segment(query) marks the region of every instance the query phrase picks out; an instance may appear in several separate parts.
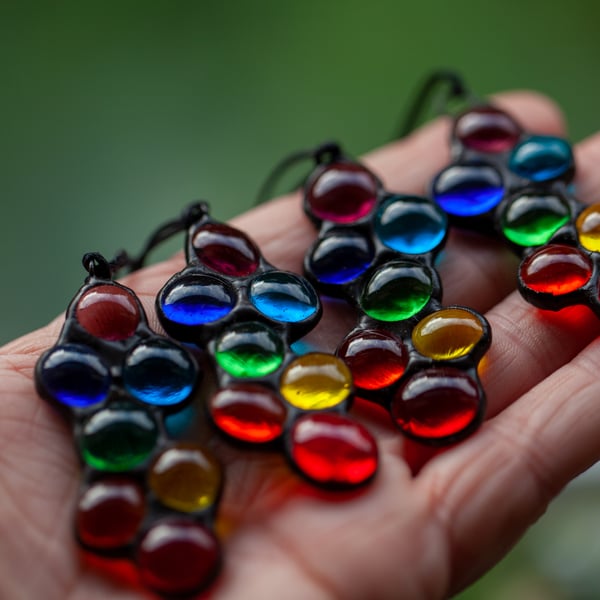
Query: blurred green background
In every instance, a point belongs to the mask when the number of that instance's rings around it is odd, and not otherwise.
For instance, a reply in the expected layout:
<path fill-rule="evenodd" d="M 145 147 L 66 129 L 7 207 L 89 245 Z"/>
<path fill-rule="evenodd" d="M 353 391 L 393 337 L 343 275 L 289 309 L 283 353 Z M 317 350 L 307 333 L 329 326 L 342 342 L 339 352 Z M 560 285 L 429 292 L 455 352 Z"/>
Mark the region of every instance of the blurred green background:
<path fill-rule="evenodd" d="M 600 3 L 594 1 L 505 0 L 501 2 L 424 0 L 417 3 L 390 1 L 204 1 L 194 2 L 0 2 L 1 91 L 0 96 L 0 160 L 3 293 L 0 297 L 0 343 L 47 322 L 64 308 L 83 279 L 80 256 L 91 249 L 110 255 L 121 246 L 137 252 L 150 229 L 174 215 L 191 199 L 210 199 L 216 217 L 226 219 L 249 207 L 266 173 L 286 152 L 336 138 L 357 156 L 389 139 L 416 86 L 430 70 L 444 65 L 461 70 L 476 91 L 487 93 L 508 88 L 533 88 L 551 95 L 564 107 L 574 141 L 598 129 L 600 35 Z M 572 516 L 597 503 L 599 492 L 592 474 L 573 487 L 503 564 L 461 598 L 600 598 L 600 553 L 597 528 L 583 525 L 600 519 L 592 510 L 582 523 Z M 569 537 L 579 523 L 581 536 Z"/>

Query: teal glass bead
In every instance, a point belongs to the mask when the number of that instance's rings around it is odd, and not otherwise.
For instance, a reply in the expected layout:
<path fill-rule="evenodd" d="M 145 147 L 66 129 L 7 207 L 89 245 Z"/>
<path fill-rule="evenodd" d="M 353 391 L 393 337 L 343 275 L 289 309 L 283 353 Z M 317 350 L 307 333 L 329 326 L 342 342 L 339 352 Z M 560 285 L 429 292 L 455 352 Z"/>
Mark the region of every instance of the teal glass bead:
<path fill-rule="evenodd" d="M 303 279 L 293 274 L 279 271 L 271 271 L 263 274 L 255 278 L 250 286 L 249 297 L 251 302 L 262 314 L 274 320 L 289 323 L 301 322 L 315 315 L 319 308 L 319 301 L 313 288 Z"/>
<path fill-rule="evenodd" d="M 562 176 L 573 170 L 573 156 L 571 146 L 566 140 L 557 137 L 536 135 L 525 139 L 516 146 L 511 154 L 509 161 L 509 169 L 521 177 L 537 182 L 548 181 Z"/>
<path fill-rule="evenodd" d="M 430 271 L 426 266 L 406 261 L 392 261 L 377 270 L 373 275 L 366 287 L 361 299 L 361 304 L 365 313 L 377 320 L 388 322 L 395 322 L 411 318 L 422 310 L 430 300 L 433 292 L 433 282 Z"/>
<path fill-rule="evenodd" d="M 159 435 L 158 426 L 151 414 L 142 408 L 129 403 L 116 403 L 94 414 L 83 424 L 80 441 L 82 458 L 90 466 L 98 470 L 114 472 L 129 470 L 144 461 L 153 451 Z"/>
<path fill-rule="evenodd" d="M 423 254 L 434 250 L 444 239 L 447 227 L 447 218 L 444 212 L 436 205 L 424 197 L 393 195 L 384 200 L 377 213 L 375 224 L 375 230 L 382 243 L 392 249 L 407 254 Z"/>
<path fill-rule="evenodd" d="M 180 347 L 167 340 L 160 339 L 147 341 L 138 345 L 126 358 L 123 370 L 123 378 L 126 389 L 136 398 L 151 405 L 160 406 L 173 406 L 185 401 L 191 394 L 196 380 L 197 370 L 195 364 L 188 353 Z"/>

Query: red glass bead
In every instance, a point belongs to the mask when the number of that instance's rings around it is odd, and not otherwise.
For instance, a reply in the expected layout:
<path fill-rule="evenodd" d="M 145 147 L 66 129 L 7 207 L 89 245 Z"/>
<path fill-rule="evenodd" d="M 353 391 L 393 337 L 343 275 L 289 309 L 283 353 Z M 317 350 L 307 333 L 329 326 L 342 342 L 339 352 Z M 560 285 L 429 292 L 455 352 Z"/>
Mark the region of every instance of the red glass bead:
<path fill-rule="evenodd" d="M 323 169 L 309 187 L 306 198 L 308 206 L 313 215 L 322 220 L 328 220 L 338 223 L 349 223 L 357 221 L 371 212 L 376 202 L 378 183 L 373 174 L 360 164 L 341 162 L 337 162 L 329 165 Z"/>
<path fill-rule="evenodd" d="M 338 356 L 344 360 L 351 371 L 355 385 L 360 388 L 371 390 L 381 389 L 391 385 L 398 380 L 404 373 L 408 359 L 408 353 L 402 342 L 390 333 L 376 330 L 365 330 L 352 333 L 343 341 L 337 351 Z"/>
<path fill-rule="evenodd" d="M 454 127 L 454 134 L 466 147 L 483 152 L 495 153 L 507 151 L 515 145 L 521 136 L 521 128 L 507 113 L 491 106 L 484 106 L 467 110 L 456 119 Z"/>
<path fill-rule="evenodd" d="M 584 286 L 592 276 L 593 267 L 589 257 L 577 249 L 569 246 L 557 244 L 540 248 L 524 260 L 520 268 L 520 276 L 522 281 L 529 289 L 557 296 L 572 292 Z"/>
<path fill-rule="evenodd" d="M 123 477 L 111 477 L 95 482 L 81 496 L 78 503 L 76 515 L 76 526 L 79 539 L 86 545 L 98 549 L 114 549 L 122 547 L 130 543 L 136 535 L 145 513 L 145 506 L 144 493 L 140 485 L 136 482 Z"/>
<path fill-rule="evenodd" d="M 93 287 L 84 293 L 78 302 L 75 313 L 77 319 L 81 326 L 91 334 L 99 338 L 111 341 L 123 340 L 133 336 L 140 322 L 140 310 L 137 302 L 132 293 L 117 285 L 104 284 Z"/>
<path fill-rule="evenodd" d="M 303 416 L 297 420 L 292 429 L 290 439 L 291 456 L 295 464 L 304 475 L 320 484 L 349 486 L 363 483 L 373 476 L 377 468 L 378 460 L 378 453 L 375 441 L 366 428 L 348 417 L 333 413 L 312 413 Z"/>
<path fill-rule="evenodd" d="M 217 539 L 209 530 L 197 523 L 180 519 L 172 519 L 159 522 L 150 528 L 140 541 L 137 552 L 137 563 L 142 581 L 149 587 L 163 594 L 170 595 L 190 594 L 198 591 L 207 585 L 215 574 L 220 562 L 220 551 Z"/>
<path fill-rule="evenodd" d="M 478 416 L 480 405 L 480 394 L 476 382 L 462 371 L 452 368 L 432 368 L 418 373 L 409 379 L 401 386 L 392 400 L 391 415 L 396 423 L 406 434 L 424 441 L 432 441 L 458 435 L 471 425 Z"/>
<path fill-rule="evenodd" d="M 255 244 L 242 232 L 225 224 L 210 223 L 202 226 L 197 229 L 192 240 L 192 245 L 198 259 L 209 268 L 222 274 L 235 277 L 242 277 L 254 273 L 258 267 L 260 254 Z"/>
<path fill-rule="evenodd" d="M 244 441 L 258 443 L 271 441 L 281 436 L 286 418 L 286 410 L 284 405 L 277 395 L 270 389 L 256 384 L 234 384 L 217 392 L 211 399 L 209 403 L 209 410 L 215 423 L 222 431 L 235 438 Z"/>

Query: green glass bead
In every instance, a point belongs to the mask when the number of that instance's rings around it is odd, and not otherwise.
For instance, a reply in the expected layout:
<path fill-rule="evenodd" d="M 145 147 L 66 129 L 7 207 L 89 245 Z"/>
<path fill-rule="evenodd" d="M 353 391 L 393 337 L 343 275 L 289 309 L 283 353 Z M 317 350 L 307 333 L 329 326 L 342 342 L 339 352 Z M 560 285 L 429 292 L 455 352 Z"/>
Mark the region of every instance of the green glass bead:
<path fill-rule="evenodd" d="M 566 202 L 560 197 L 553 195 L 538 195 L 532 194 L 518 197 L 507 206 L 502 218 L 502 230 L 507 239 L 520 246 L 527 247 L 541 245 L 547 243 L 556 231 L 570 220 L 570 211 Z"/>
<path fill-rule="evenodd" d="M 128 403 L 117 403 L 92 415 L 83 425 L 81 439 L 81 453 L 84 460 L 89 466 L 102 471 L 118 472 L 128 470 L 143 462 L 153 451 L 158 438 L 159 432 L 157 424 L 150 413 L 142 408 Z"/>
<path fill-rule="evenodd" d="M 376 271 L 367 285 L 361 300 L 361 305 L 365 313 L 375 319 L 387 322 L 394 322 L 411 318 L 424 308 L 430 300 L 433 290 L 433 283 L 430 272 L 426 266 L 405 261 L 394 261 L 387 264 Z"/>
<path fill-rule="evenodd" d="M 220 366 L 231 375 L 241 378 L 263 377 L 273 372 L 281 365 L 284 355 L 284 350 L 282 342 L 279 337 L 270 327 L 258 322 L 248 322 L 234 325 L 226 330 L 219 338 L 216 343 L 215 359 Z"/>

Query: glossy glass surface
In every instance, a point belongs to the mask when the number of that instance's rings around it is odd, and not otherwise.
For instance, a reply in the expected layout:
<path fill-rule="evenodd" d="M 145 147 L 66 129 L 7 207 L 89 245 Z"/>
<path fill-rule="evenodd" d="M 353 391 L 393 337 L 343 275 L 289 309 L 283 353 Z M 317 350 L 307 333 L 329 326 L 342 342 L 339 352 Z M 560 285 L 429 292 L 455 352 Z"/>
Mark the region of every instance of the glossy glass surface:
<path fill-rule="evenodd" d="M 447 218 L 444 212 L 436 205 L 427 199 L 419 197 L 394 195 L 387 198 L 378 209 L 375 224 L 375 230 L 382 243 L 392 249 L 407 254 L 425 254 L 437 248 L 444 239 L 447 227 Z"/>
<path fill-rule="evenodd" d="M 564 174 L 572 167 L 573 157 L 570 144 L 564 139 L 551 136 L 534 135 L 529 137 L 518 144 L 514 149 L 509 160 L 509 168 L 519 176 L 538 182 L 545 181 L 557 178 Z"/>
<path fill-rule="evenodd" d="M 415 315 L 426 306 L 430 299 L 433 291 L 433 284 L 429 268 L 425 266 L 403 261 L 392 261 L 381 267 L 375 272 L 365 288 L 360 303 L 365 313 L 375 319 L 386 322 L 393 322 L 407 319 Z"/>
<path fill-rule="evenodd" d="M 44 387 L 53 398 L 66 406 L 83 408 L 102 402 L 108 395 L 111 384 L 111 377 L 109 368 L 102 359 L 86 346 L 75 344 L 66 344 L 55 347 L 44 357 L 41 367 L 41 377 Z"/>
<path fill-rule="evenodd" d="M 433 184 L 433 197 L 446 212 L 452 215 L 465 217 L 483 215 L 497 206 L 504 196 L 504 185 L 500 173 L 492 167 L 483 165 L 459 165 L 449 167 L 438 175 Z"/>
<path fill-rule="evenodd" d="M 89 466 L 102 471 L 123 471 L 131 469 L 148 458 L 154 449 L 159 433 L 158 426 L 151 414 L 142 408 L 128 403 L 122 402 L 108 407 L 97 412 L 84 422 L 82 426 L 80 442 L 82 457 Z"/>
<path fill-rule="evenodd" d="M 361 165 L 356 163 L 337 162 L 327 166 L 313 182 L 307 192 L 307 202 L 310 210 L 314 216 L 322 220 L 327 220 L 339 223 L 352 223 L 367 215 L 375 205 L 378 187 L 375 177 L 365 168 Z"/>
<path fill-rule="evenodd" d="M 521 134 L 521 130 L 518 124 L 505 112 L 495 107 L 487 105 L 470 109 L 457 117 L 454 127 L 454 135 L 464 146 L 480 152 L 497 153 L 508 151 L 517 143 Z"/>
<path fill-rule="evenodd" d="M 171 406 L 185 401 L 192 391 L 196 381 L 197 373 L 197 367 L 186 350 L 165 339 L 147 341 L 140 344 L 126 357 L 123 369 L 123 379 L 126 389 L 138 399 L 149 404 L 159 406 Z"/>
<path fill-rule="evenodd" d="M 161 309 L 164 315 L 169 321 L 181 325 L 195 326 L 216 321 L 226 316 L 232 309 L 235 303 L 235 294 L 228 284 L 217 278 L 205 275 L 190 275 L 183 278 L 177 283 L 169 288 L 161 299 Z"/>
<path fill-rule="evenodd" d="M 231 326 L 221 334 L 217 341 L 214 356 L 217 363 L 226 371 L 233 376 L 242 378 L 249 377 L 262 377 L 275 371 L 281 365 L 284 355 L 284 347 L 279 335 L 269 327 L 259 322 L 242 322 Z"/>
<path fill-rule="evenodd" d="M 374 257 L 374 250 L 372 242 L 359 233 L 337 231 L 339 232 L 330 233 L 317 244 L 311 255 L 309 263 L 310 269 L 319 282 L 330 284 L 341 284 L 349 282 L 355 279 L 365 272 L 370 265 Z"/>
<path fill-rule="evenodd" d="M 432 441 L 458 435 L 471 425 L 478 416 L 480 401 L 478 386 L 468 375 L 457 369 L 445 368 L 432 368 L 418 373 L 409 378 L 399 389 L 392 402 L 391 409 L 392 417 L 401 430 L 414 437 Z"/>
<path fill-rule="evenodd" d="M 132 293 L 116 285 L 105 284 L 96 286 L 86 291 L 79 300 L 75 310 L 76 320 L 91 334 L 104 340 L 115 341 L 126 339 L 132 336 L 140 322 L 140 312 L 138 304 Z"/>
<path fill-rule="evenodd" d="M 259 265 L 260 253 L 258 249 L 248 236 L 239 230 L 225 224 L 217 223 L 210 223 L 202 226 L 197 229 L 192 239 L 192 244 L 197 258 L 207 267 L 227 276 L 238 277 L 246 276 L 255 272 Z"/>
<path fill-rule="evenodd" d="M 296 421 L 291 432 L 291 457 L 298 469 L 307 477 L 321 484 L 350 486 L 364 483 L 375 474 L 378 462 L 378 452 L 374 438 L 364 426 L 346 416 L 326 412 L 305 415 Z"/>
<path fill-rule="evenodd" d="M 507 239 L 518 245 L 526 247 L 545 244 L 559 228 L 568 222 L 570 218 L 570 212 L 568 204 L 560 197 L 552 195 L 524 195 L 517 198 L 508 205 L 502 217 L 502 230 Z"/>
<path fill-rule="evenodd" d="M 292 405 L 304 410 L 313 410 L 330 408 L 339 404 L 348 398 L 352 389 L 352 379 L 350 371 L 342 360 L 331 355 L 320 353 L 310 353 L 297 358 L 291 362 L 282 374 L 280 381 L 280 390 L 283 397 Z"/>
<path fill-rule="evenodd" d="M 287 414 L 284 404 L 273 390 L 261 385 L 245 383 L 240 383 L 221 389 L 210 399 L 208 407 L 213 420 L 219 429 L 232 437 L 246 442 L 259 443 L 268 442 L 278 438 L 282 434 Z"/>
<path fill-rule="evenodd" d="M 349 368 L 356 386 L 363 389 L 373 390 L 385 388 L 399 380 L 404 373 L 408 360 L 408 352 L 402 341 L 386 331 L 374 330 L 364 330 L 353 333 L 345 339 L 338 349 L 337 354 L 346 364 Z"/>
<path fill-rule="evenodd" d="M 600 204 L 594 204 L 581 212 L 576 221 L 576 227 L 580 244 L 588 250 L 595 252 L 600 252 Z"/>
<path fill-rule="evenodd" d="M 292 323 L 306 320 L 316 314 L 319 306 L 317 295 L 312 287 L 306 280 L 290 273 L 274 271 L 256 277 L 252 282 L 249 293 L 252 304 L 263 314 L 273 320 Z"/>

